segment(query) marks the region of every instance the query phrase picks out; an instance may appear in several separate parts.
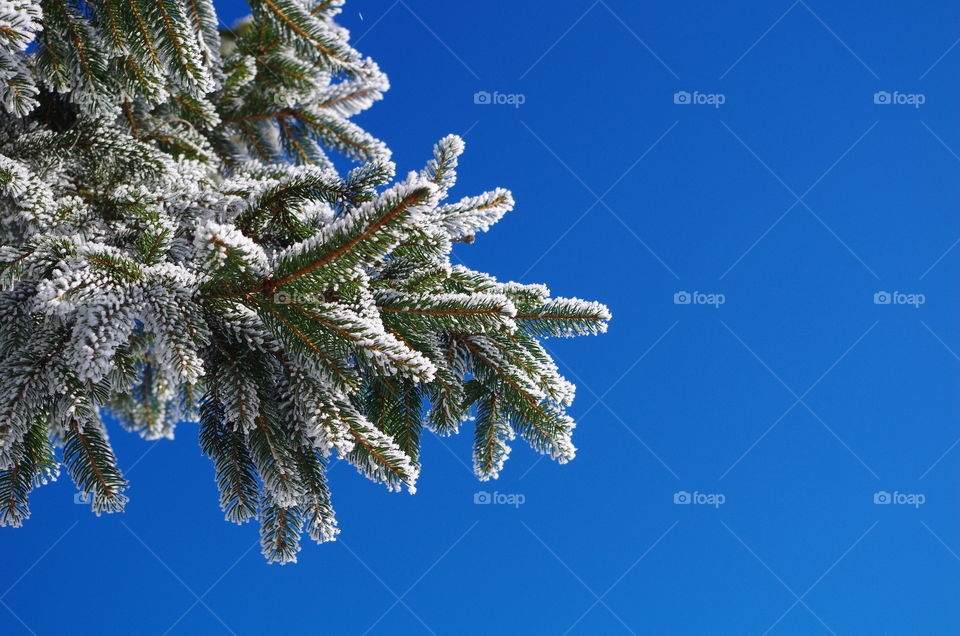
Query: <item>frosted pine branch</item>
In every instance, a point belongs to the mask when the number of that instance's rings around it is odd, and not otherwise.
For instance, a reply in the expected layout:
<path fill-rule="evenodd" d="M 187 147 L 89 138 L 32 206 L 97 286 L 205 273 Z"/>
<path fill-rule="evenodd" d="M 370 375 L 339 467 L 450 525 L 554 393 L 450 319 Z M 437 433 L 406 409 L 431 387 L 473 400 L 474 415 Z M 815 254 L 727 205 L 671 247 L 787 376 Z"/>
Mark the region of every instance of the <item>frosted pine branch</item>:
<path fill-rule="evenodd" d="M 388 147 L 350 119 L 381 99 L 390 82 L 377 65 L 352 48 L 347 31 L 334 22 L 342 1 L 254 0 L 252 17 L 222 33 L 211 0 L 141 2 L 0 0 L 0 525 L 21 526 L 30 514 L 29 493 L 65 471 L 98 514 L 123 510 L 128 486 L 107 434 L 117 424 L 150 440 L 197 428 L 201 451 L 210 458 L 224 518 L 235 523 L 259 521 L 262 552 L 270 562 L 295 562 L 304 531 L 316 542 L 334 541 L 339 531 L 325 471 L 340 459 L 392 491 L 416 492 L 424 434 L 450 435 L 472 426 L 474 467 L 481 480 L 500 476 L 516 437 L 562 463 L 573 457 L 572 385 L 562 377 L 540 339 L 604 332 L 611 315 L 602 304 L 552 296 L 544 285 L 507 283 L 451 262 L 452 255 L 514 208 L 512 195 L 505 188 L 453 200 L 464 141 L 453 135 L 440 139 L 423 168 L 397 180 Z M 335 167 L 336 154 L 358 164 L 344 174 Z"/>

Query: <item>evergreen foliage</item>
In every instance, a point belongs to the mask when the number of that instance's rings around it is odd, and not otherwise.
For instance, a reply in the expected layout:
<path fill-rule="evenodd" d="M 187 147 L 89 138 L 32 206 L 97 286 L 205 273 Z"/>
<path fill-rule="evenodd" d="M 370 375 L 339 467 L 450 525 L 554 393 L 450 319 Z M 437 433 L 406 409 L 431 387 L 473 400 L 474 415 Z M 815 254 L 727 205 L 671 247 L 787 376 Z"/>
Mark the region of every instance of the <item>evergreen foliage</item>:
<path fill-rule="evenodd" d="M 474 464 L 481 479 L 497 478 L 515 435 L 562 463 L 573 457 L 572 420 L 565 413 L 574 388 L 561 377 L 539 339 L 602 332 L 610 315 L 603 305 L 574 299 L 551 298 L 545 286 L 507 283 L 450 263 L 452 243 L 471 240 L 514 206 L 506 189 L 448 202 L 463 144 L 455 135 L 439 141 L 425 169 L 396 180 L 387 147 L 349 120 L 381 97 L 389 83 L 376 64 L 349 47 L 348 33 L 334 22 L 340 0 L 252 0 L 253 16 L 233 31 L 220 31 L 211 0 L 0 0 L 0 524 L 18 526 L 28 517 L 30 489 L 57 477 L 61 463 L 98 513 L 122 510 L 126 483 L 107 437 L 104 412 L 147 439 L 172 438 L 177 422 L 198 422 L 201 450 L 212 459 L 223 512 L 234 523 L 260 520 L 263 553 L 270 561 L 295 561 L 303 529 L 318 542 L 333 540 L 338 532 L 324 470 L 335 455 L 390 489 L 413 491 L 420 468 L 419 447 L 425 428 L 446 436 L 474 417 Z M 327 153 L 343 154 L 359 166 L 342 176 Z"/>

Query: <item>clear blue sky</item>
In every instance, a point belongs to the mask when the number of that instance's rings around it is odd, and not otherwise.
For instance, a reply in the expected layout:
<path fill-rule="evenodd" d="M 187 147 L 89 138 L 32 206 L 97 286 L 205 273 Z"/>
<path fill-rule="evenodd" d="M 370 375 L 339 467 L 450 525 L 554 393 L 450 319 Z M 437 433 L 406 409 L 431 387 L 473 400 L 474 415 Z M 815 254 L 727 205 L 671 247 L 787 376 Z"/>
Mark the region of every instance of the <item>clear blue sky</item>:
<path fill-rule="evenodd" d="M 298 565 L 266 566 L 258 551 L 256 527 L 227 525 L 217 506 L 212 466 L 199 452 L 194 425 L 181 425 L 176 441 L 151 444 L 117 429 L 112 438 L 133 483 L 126 513 L 98 518 L 74 503 L 69 478 L 34 493 L 34 516 L 21 530 L 1 529 L 0 634 L 123 634 L 312 633 L 363 634 L 599 634 L 954 634 L 960 632 L 960 445 L 960 245 L 960 75 L 960 5 L 944 0 L 920 3 L 776 1 L 720 3 L 563 0 L 554 3 L 350 1 L 341 21 L 390 75 L 393 89 L 358 121 L 390 145 L 401 172 L 421 167 L 435 141 L 450 132 L 466 134 L 458 193 L 468 196 L 499 185 L 513 190 L 518 209 L 457 256 L 474 268 L 608 303 L 615 318 L 607 335 L 547 343 L 577 388 L 577 460 L 559 467 L 518 444 L 499 482 L 481 484 L 469 473 L 470 436 L 426 441 L 418 494 L 390 494 L 341 463 L 330 473 L 343 541 L 321 546 L 306 543 Z M 473 504 L 479 490 L 524 495 L 522 506 Z M 673 303 L 678 291 L 724 294 L 722 306 Z M 877 291 L 923 294 L 923 305 L 881 304 L 873 302 Z M 521 106 L 473 103 L 477 91 L 524 96 Z M 673 503 L 678 491 L 722 496 L 723 505 Z M 879 491 L 922 496 L 922 505 L 873 503 Z M 907 101 L 922 94 L 924 104 L 873 103 L 878 90 Z M 241 3 L 220 2 L 229 23 L 247 11 Z M 673 103 L 677 90 L 705 100 L 724 104 Z"/>

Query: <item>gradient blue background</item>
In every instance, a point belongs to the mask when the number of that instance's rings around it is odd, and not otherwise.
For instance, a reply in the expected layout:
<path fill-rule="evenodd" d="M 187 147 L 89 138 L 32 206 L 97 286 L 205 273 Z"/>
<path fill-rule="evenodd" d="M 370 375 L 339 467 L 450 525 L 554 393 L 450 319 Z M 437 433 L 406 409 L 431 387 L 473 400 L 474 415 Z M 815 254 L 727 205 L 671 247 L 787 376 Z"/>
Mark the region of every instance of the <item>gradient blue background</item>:
<path fill-rule="evenodd" d="M 538 2 L 351 2 L 340 20 L 389 74 L 394 88 L 358 122 L 390 145 L 401 172 L 421 167 L 435 141 L 447 133 L 467 133 L 457 195 L 508 186 L 518 208 L 473 245 L 457 247 L 462 262 L 505 279 L 549 283 L 555 293 L 603 300 L 616 317 L 605 336 L 547 343 L 578 390 L 577 460 L 560 467 L 518 444 L 499 482 L 479 484 L 470 473 L 470 436 L 426 440 L 418 495 L 389 494 L 341 462 L 330 473 L 343 541 L 321 546 L 306 542 L 298 565 L 268 566 L 260 556 L 255 527 L 227 525 L 217 507 L 212 467 L 198 451 L 195 425 L 182 425 L 175 442 L 148 443 L 117 429 L 112 438 L 133 485 L 125 514 L 96 518 L 73 500 L 69 478 L 36 492 L 26 528 L 0 530 L 0 633 L 75 634 L 360 633 L 516 634 L 750 634 L 950 634 L 960 632 L 960 449 L 952 448 L 960 434 L 960 248 L 948 251 L 960 237 L 960 46 L 960 6 L 952 2 L 632 2 L 627 0 Z M 872 304 L 878 290 L 926 294 L 922 308 Z M 724 293 L 721 308 L 672 303 L 677 290 Z M 925 94 L 921 108 L 872 103 L 877 90 Z M 725 94 L 724 106 L 675 105 L 677 90 Z M 673 504 L 679 490 L 724 494 L 722 507 Z M 922 507 L 873 504 L 874 491 L 924 494 Z M 524 94 L 522 107 L 474 104 L 479 90 Z M 478 490 L 525 495 L 522 507 L 473 504 Z M 241 3 L 218 3 L 228 24 L 247 11 Z"/>

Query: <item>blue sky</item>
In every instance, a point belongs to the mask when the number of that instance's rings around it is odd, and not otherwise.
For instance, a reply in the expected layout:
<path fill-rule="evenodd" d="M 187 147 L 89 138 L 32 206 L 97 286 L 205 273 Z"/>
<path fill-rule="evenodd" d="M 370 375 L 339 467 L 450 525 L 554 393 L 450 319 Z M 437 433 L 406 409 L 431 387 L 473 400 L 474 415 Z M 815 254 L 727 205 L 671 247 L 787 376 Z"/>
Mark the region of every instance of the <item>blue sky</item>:
<path fill-rule="evenodd" d="M 306 543 L 298 565 L 267 566 L 259 554 L 255 527 L 223 522 L 209 461 L 199 453 L 194 425 L 181 425 L 175 442 L 148 443 L 117 429 L 111 437 L 133 484 L 126 513 L 98 518 L 76 504 L 68 478 L 33 494 L 33 517 L 22 530 L 1 529 L 0 633 L 227 633 L 646 634 L 945 634 L 960 631 L 960 447 L 960 321 L 960 178 L 960 5 L 951 2 L 901 3 L 797 1 L 716 3 L 565 0 L 549 3 L 351 1 L 340 20 L 390 75 L 393 89 L 358 122 L 390 145 L 401 172 L 421 167 L 436 140 L 453 131 L 467 138 L 457 193 L 470 196 L 499 185 L 512 189 L 518 208 L 473 245 L 457 247 L 462 262 L 505 279 L 548 283 L 556 294 L 602 300 L 615 316 L 604 336 L 547 342 L 563 370 L 578 386 L 577 460 L 560 467 L 518 444 L 499 482 L 480 484 L 469 472 L 470 436 L 426 440 L 418 494 L 390 494 L 341 463 L 330 474 L 343 540 L 321 546 Z M 523 505 L 474 504 L 478 491 L 523 496 Z M 219 2 L 223 19 L 230 23 L 247 11 L 243 3 Z M 474 103 L 480 90 L 508 103 Z M 678 291 L 690 294 L 690 304 L 674 303 Z"/>

